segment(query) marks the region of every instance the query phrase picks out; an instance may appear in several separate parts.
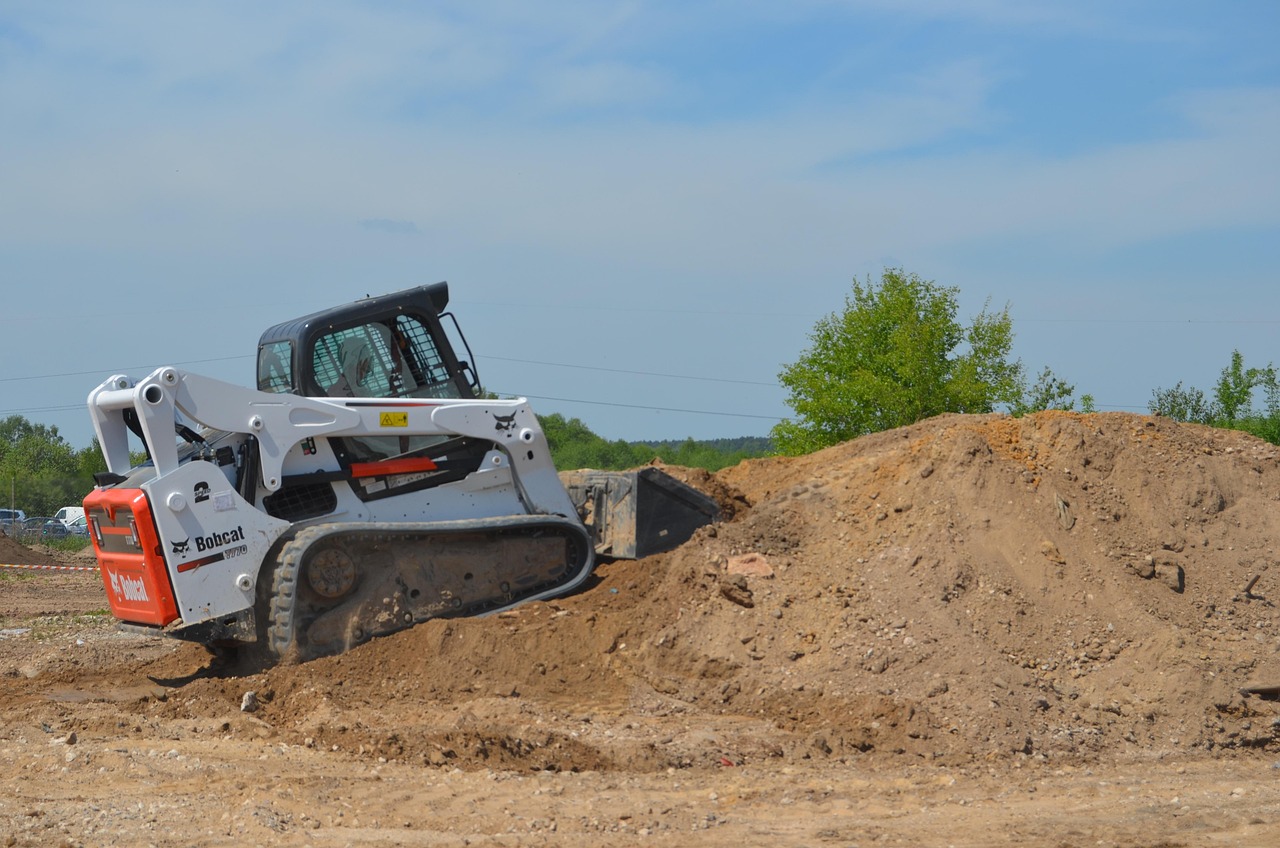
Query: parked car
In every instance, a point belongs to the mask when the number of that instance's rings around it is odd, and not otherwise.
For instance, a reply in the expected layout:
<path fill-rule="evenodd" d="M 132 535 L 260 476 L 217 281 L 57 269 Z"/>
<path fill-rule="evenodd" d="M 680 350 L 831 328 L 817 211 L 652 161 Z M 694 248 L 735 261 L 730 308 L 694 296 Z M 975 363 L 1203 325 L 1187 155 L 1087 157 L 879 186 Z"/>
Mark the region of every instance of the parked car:
<path fill-rule="evenodd" d="M 89 531 L 87 521 L 87 516 L 82 514 L 70 522 L 67 526 L 68 534 L 80 536 L 89 536 Z"/>
<path fill-rule="evenodd" d="M 64 506 L 58 510 L 53 517 L 65 526 L 69 527 L 74 520 L 84 516 L 85 512 L 83 506 Z"/>
<path fill-rule="evenodd" d="M 41 525 L 40 530 L 40 538 L 44 540 L 62 538 L 68 535 L 70 531 L 66 524 L 55 518 L 50 518 Z"/>
<path fill-rule="evenodd" d="M 17 527 L 17 531 L 9 534 L 24 541 L 39 540 L 43 535 L 43 529 L 46 524 L 54 519 L 50 517 L 44 516 L 27 517 Z"/>
<path fill-rule="evenodd" d="M 26 515 L 23 510 L 11 509 L 0 509 L 0 528 L 10 536 L 16 536 L 20 535 L 21 526 L 26 521 Z"/>

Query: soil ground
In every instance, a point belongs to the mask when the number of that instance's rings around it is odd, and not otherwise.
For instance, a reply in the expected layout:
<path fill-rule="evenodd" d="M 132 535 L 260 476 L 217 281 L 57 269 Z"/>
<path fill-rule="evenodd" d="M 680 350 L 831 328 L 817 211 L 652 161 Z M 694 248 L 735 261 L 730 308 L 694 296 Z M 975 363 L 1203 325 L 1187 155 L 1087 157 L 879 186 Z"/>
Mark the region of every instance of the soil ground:
<path fill-rule="evenodd" d="M 117 631 L 95 571 L 0 569 L 0 845 L 447 845 L 816 845 L 1275 846 L 1280 838 L 1280 450 L 1244 435 L 1138 416 L 1047 413 L 1026 418 L 946 416 L 795 459 L 754 460 L 716 474 L 668 468 L 720 501 L 726 519 L 672 552 L 636 562 L 603 563 L 582 592 L 485 618 L 431 622 L 330 658 L 256 671 L 222 665 L 200 647 Z M 0 564 L 87 565 L 0 537 Z"/>

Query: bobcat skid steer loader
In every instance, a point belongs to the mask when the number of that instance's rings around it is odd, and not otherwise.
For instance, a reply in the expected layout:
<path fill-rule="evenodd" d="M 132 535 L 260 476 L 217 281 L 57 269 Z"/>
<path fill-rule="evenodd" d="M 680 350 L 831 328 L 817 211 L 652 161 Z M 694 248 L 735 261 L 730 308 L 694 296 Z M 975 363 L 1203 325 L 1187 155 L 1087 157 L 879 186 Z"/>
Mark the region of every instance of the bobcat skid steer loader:
<path fill-rule="evenodd" d="M 588 578 L 597 554 L 635 557 L 674 547 L 717 516 L 714 501 L 655 469 L 623 473 L 591 472 L 574 478 L 572 499 L 555 471 L 544 433 L 527 401 L 481 398 L 476 368 L 456 355 L 450 334 L 471 354 L 447 306 L 448 285 L 439 283 L 348 304 L 272 327 L 259 340 L 256 391 L 170 367 L 161 367 L 140 380 L 115 375 L 90 392 L 88 406 L 108 468 L 83 504 L 111 609 L 126 628 L 205 643 L 212 648 L 250 646 L 263 662 L 330 655 L 430 618 L 484 614 L 571 592 Z M 131 467 L 130 433 L 144 448 L 148 461 Z"/>

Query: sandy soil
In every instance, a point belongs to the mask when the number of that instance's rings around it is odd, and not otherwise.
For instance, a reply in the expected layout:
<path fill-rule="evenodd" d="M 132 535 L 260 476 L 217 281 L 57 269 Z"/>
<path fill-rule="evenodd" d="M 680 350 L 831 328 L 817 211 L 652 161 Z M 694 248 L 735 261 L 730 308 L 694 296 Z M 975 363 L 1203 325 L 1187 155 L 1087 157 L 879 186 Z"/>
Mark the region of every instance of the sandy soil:
<path fill-rule="evenodd" d="M 433 622 L 335 657 L 253 673 L 221 665 L 199 647 L 117 632 L 96 573 L 0 569 L 0 845 L 819 845 L 1274 846 L 1280 841 L 1280 594 L 1280 450 L 1243 435 L 1136 416 L 1051 414 L 1025 418 L 946 416 L 797 459 L 754 460 L 715 475 L 670 468 L 720 500 L 730 518 L 662 557 L 605 564 L 578 595 L 482 619 Z M 0 538 L 0 563 L 57 563 L 57 556 Z"/>

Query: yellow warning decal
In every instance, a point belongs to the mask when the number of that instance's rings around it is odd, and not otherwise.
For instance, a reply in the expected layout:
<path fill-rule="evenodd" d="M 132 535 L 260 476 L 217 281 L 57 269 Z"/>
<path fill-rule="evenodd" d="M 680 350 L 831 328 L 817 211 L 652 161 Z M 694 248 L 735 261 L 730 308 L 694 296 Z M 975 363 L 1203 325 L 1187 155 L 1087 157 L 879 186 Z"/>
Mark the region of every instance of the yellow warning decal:
<path fill-rule="evenodd" d="M 382 412 L 380 415 L 380 427 L 408 427 L 408 412 Z"/>

